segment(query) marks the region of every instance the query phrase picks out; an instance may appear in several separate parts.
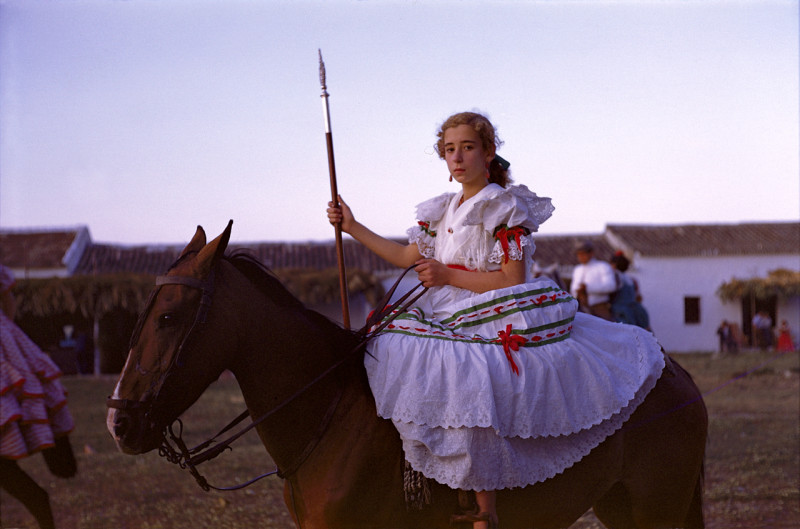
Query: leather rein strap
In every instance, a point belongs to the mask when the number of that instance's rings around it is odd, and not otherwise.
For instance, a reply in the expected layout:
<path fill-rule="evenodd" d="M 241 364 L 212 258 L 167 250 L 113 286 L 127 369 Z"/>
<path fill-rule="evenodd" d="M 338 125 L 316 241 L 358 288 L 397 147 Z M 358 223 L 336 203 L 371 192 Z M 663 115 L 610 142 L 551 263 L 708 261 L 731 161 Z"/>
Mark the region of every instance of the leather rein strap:
<path fill-rule="evenodd" d="M 232 429 L 250 415 L 249 409 L 244 411 L 213 437 L 189 450 L 182 438 L 183 424 L 179 418 L 174 421 L 179 426 L 177 434 L 171 425 L 164 428 L 159 455 L 182 468 L 188 468 L 202 490 L 232 491 L 246 487 L 265 477 L 276 474 L 283 479 L 295 473 L 316 447 L 330 424 L 342 395 L 342 388 L 338 391 L 321 422 L 316 435 L 312 438 L 292 465 L 282 471 L 278 469 L 258 476 L 244 483 L 229 487 L 214 487 L 197 470 L 197 466 L 216 457 L 226 450 L 232 449 L 230 445 L 239 438 L 285 407 L 342 365 L 363 348 L 398 316 L 409 309 L 429 288 L 424 287 L 422 291 L 411 297 L 423 285 L 419 283 L 391 305 L 389 301 L 404 277 L 416 265 L 412 265 L 405 270 L 378 304 L 378 308 L 368 318 L 365 326 L 356 334 L 362 337 L 360 342 L 348 353 L 292 395 L 226 439 L 210 447 L 218 437 Z M 158 276 L 155 285 L 176 284 L 202 290 L 201 304 L 194 322 L 181 343 L 173 363 L 179 365 L 178 359 L 184 346 L 198 323 L 205 323 L 207 312 L 211 304 L 214 274 L 213 270 L 206 281 L 184 276 Z M 120 409 L 133 409 L 147 405 L 147 402 L 108 398 L 108 406 Z M 177 450 L 168 443 L 167 434 L 175 444 Z"/>

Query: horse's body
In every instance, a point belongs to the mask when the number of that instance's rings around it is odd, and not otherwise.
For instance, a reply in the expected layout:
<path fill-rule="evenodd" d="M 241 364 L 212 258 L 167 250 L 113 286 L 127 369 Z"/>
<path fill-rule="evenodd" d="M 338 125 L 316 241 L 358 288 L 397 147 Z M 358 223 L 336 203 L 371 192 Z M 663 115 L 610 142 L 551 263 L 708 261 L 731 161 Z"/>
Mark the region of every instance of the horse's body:
<path fill-rule="evenodd" d="M 432 482 L 431 504 L 420 510 L 407 510 L 403 492 L 403 457 L 400 439 L 391 422 L 378 417 L 359 354 L 352 354 L 359 339 L 302 307 L 276 280 L 247 261 L 222 257 L 231 227 L 208 246 L 201 228 L 167 276 L 204 280 L 213 274 L 213 301 L 202 324 L 193 321 L 201 294 L 194 285 L 164 283 L 145 312 L 112 400 L 117 403 L 108 414 L 108 427 L 122 451 L 136 455 L 159 447 L 164 427 L 190 406 L 226 368 L 235 374 L 252 417 L 259 417 L 281 406 L 257 427 L 260 438 L 285 479 L 285 500 L 298 528 L 447 527 L 458 503 L 456 491 Z M 702 527 L 703 462 L 708 417 L 699 392 L 687 373 L 669 360 L 660 381 L 626 424 L 579 462 L 558 476 L 525 488 L 497 491 L 497 509 L 503 528 L 568 527 L 590 507 L 609 528 Z M 341 365 L 315 383 L 318 375 L 347 356 Z"/>

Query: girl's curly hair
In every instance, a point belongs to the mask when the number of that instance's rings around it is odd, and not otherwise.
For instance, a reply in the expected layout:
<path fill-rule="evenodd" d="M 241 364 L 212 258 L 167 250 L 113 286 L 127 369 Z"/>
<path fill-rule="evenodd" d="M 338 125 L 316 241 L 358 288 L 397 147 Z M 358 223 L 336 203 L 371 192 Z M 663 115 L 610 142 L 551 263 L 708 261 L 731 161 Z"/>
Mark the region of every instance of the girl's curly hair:
<path fill-rule="evenodd" d="M 447 129 L 461 125 L 469 125 L 476 131 L 481 139 L 483 149 L 489 152 L 495 152 L 503 143 L 489 119 L 481 114 L 473 112 L 461 112 L 448 117 L 442 124 L 437 132 L 437 141 L 434 146 L 440 158 L 445 160 L 444 139 L 444 133 Z M 489 170 L 490 176 L 489 181 L 505 187 L 512 182 L 508 169 L 504 168 L 496 158 L 490 162 Z"/>

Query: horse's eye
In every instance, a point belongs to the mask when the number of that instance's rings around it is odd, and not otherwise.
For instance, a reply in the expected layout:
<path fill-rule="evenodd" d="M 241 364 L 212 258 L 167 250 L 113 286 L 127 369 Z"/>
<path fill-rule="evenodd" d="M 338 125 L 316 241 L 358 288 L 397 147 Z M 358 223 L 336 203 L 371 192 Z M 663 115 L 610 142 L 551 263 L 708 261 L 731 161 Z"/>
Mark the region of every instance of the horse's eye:
<path fill-rule="evenodd" d="M 158 319 L 158 326 L 163 328 L 164 327 L 168 327 L 176 323 L 177 319 L 173 313 L 165 313 L 160 315 Z"/>

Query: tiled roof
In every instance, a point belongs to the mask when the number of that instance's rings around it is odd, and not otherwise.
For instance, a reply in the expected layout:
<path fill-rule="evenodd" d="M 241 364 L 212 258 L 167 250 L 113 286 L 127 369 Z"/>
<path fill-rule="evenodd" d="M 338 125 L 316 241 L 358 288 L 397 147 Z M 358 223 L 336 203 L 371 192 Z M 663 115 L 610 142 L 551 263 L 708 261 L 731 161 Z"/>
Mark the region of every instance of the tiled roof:
<path fill-rule="evenodd" d="M 568 266 L 578 264 L 575 250 L 576 246 L 586 241 L 591 242 L 594 247 L 594 255 L 596 259 L 608 261 L 613 255 L 615 250 L 601 234 L 591 235 L 579 235 L 534 235 L 535 247 L 534 259 L 539 267 L 546 268 L 552 265 Z"/>
<path fill-rule="evenodd" d="M 125 272 L 133 272 L 157 275 L 165 272 L 180 254 L 183 246 L 151 246 L 127 247 L 93 243 L 82 257 L 75 274 L 103 274 Z M 338 267 L 335 245 L 332 241 L 327 243 L 267 243 L 231 244 L 228 250 L 247 248 L 261 262 L 270 268 L 276 270 L 287 268 L 323 269 Z M 345 240 L 343 246 L 347 268 L 375 272 L 394 270 L 394 266 L 374 255 L 361 245 L 351 240 Z"/>
<path fill-rule="evenodd" d="M 568 267 L 577 263 L 574 250 L 578 243 L 588 240 L 594 244 L 596 257 L 602 260 L 609 260 L 615 250 L 622 249 L 631 257 L 635 251 L 644 256 L 688 256 L 800 254 L 800 222 L 760 223 L 662 226 L 650 225 L 608 225 L 605 234 L 535 235 L 536 251 L 534 257 L 541 269 L 556 265 Z M 36 268 L 43 269 L 66 268 L 64 261 L 69 253 L 83 252 L 72 274 L 101 274 L 131 272 L 155 275 L 165 272 L 178 256 L 184 245 L 133 247 L 90 242 L 86 227 L 73 229 L 0 231 L 0 261 L 12 268 Z M 304 242 L 231 244 L 230 249 L 249 248 L 259 260 L 272 269 L 297 268 L 318 269 L 335 268 L 337 264 L 334 242 Z M 344 239 L 346 267 L 376 273 L 395 270 L 394 266 L 379 258 L 355 241 Z M 87 241 L 84 250 L 77 240 Z"/>
<path fill-rule="evenodd" d="M 261 262 L 273 269 L 294 268 L 324 269 L 337 267 L 337 255 L 334 241 L 319 243 L 315 242 L 297 243 L 258 243 L 241 245 L 251 250 Z M 360 270 L 378 272 L 397 269 L 395 266 L 378 257 L 358 242 L 349 239 L 343 241 L 344 254 L 346 267 Z"/>
<path fill-rule="evenodd" d="M 94 243 L 88 247 L 81 259 L 75 272 L 76 275 L 97 275 L 119 273 L 139 273 L 157 275 L 164 273 L 180 254 L 182 247 L 174 246 L 151 246 L 129 247 Z"/>
<path fill-rule="evenodd" d="M 67 255 L 69 251 L 81 236 L 85 236 L 88 243 L 88 230 L 84 227 L 65 229 L 42 229 L 8 230 L 0 231 L 0 260 L 5 266 L 15 269 L 52 269 L 67 268 Z"/>
<path fill-rule="evenodd" d="M 76 274 L 102 274 L 124 272 L 135 272 L 156 275 L 165 272 L 180 254 L 183 246 L 150 246 L 128 247 L 103 244 L 91 244 L 77 267 Z M 260 243 L 230 244 L 229 250 L 246 248 L 261 262 L 270 268 L 276 270 L 287 268 L 324 269 L 337 267 L 335 244 L 331 242 Z M 543 267 L 555 264 L 568 265 L 577 263 L 574 250 L 578 243 L 589 240 L 595 245 L 596 258 L 608 260 L 614 251 L 601 235 L 584 236 L 578 235 L 562 236 L 537 236 L 535 257 L 538 264 Z M 375 273 L 396 270 L 395 266 L 380 258 L 355 241 L 347 239 L 343 243 L 346 267 Z"/>
<path fill-rule="evenodd" d="M 155 275 L 165 272 L 180 254 L 183 246 L 153 246 L 127 247 L 103 244 L 91 244 L 77 268 L 75 274 L 101 274 L 123 272 L 137 272 Z M 260 243 L 230 244 L 230 250 L 246 248 L 268 267 L 275 270 L 288 268 L 323 269 L 338 267 L 334 242 Z M 578 243 L 588 240 L 594 244 L 596 258 L 607 260 L 613 255 L 614 250 L 601 235 L 566 235 L 562 236 L 537 236 L 535 258 L 540 266 L 545 267 L 555 264 L 568 265 L 577 263 L 574 250 Z M 375 272 L 395 271 L 395 266 L 378 257 L 357 242 L 347 239 L 343 244 L 347 268 Z"/>
<path fill-rule="evenodd" d="M 627 250 L 637 252 L 643 256 L 680 257 L 695 257 L 749 255 L 800 254 L 800 222 L 784 222 L 778 223 L 702 224 L 666 226 L 631 225 L 607 225 L 606 235 L 612 243 Z"/>

